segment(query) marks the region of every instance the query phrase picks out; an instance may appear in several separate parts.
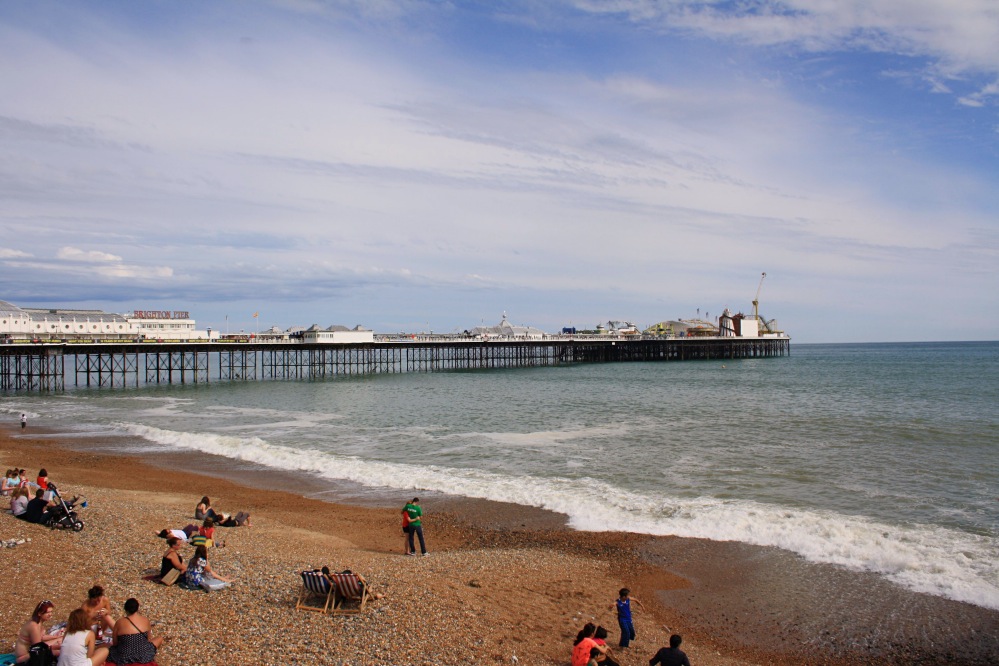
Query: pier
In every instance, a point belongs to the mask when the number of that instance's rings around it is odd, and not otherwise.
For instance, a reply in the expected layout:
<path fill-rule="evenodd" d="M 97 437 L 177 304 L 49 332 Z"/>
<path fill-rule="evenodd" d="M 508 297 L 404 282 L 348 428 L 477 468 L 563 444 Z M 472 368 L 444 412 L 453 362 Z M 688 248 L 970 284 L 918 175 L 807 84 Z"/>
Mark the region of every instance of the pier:
<path fill-rule="evenodd" d="M 148 385 L 270 380 L 325 380 L 345 376 L 541 367 L 593 363 L 713 360 L 776 357 L 790 355 L 790 338 L 659 338 L 641 337 L 632 339 L 560 338 L 537 340 L 433 340 L 389 339 L 357 344 L 312 344 L 295 341 L 271 342 L 131 342 L 12 344 L 0 345 L 0 391 L 60 392 L 68 387 L 124 388 Z"/>

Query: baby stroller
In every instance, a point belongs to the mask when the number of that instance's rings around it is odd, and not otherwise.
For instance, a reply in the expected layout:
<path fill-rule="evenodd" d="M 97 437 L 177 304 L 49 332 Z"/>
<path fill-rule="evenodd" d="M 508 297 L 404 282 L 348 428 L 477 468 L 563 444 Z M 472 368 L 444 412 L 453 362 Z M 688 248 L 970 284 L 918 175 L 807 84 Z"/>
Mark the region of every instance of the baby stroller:
<path fill-rule="evenodd" d="M 75 508 L 81 498 L 77 496 L 67 501 L 63 498 L 54 484 L 49 483 L 48 487 L 52 494 L 52 500 L 57 503 L 46 512 L 45 524 L 51 528 L 69 528 L 77 532 L 84 530 L 84 522 L 78 518 Z M 79 508 L 87 507 L 85 498 Z"/>

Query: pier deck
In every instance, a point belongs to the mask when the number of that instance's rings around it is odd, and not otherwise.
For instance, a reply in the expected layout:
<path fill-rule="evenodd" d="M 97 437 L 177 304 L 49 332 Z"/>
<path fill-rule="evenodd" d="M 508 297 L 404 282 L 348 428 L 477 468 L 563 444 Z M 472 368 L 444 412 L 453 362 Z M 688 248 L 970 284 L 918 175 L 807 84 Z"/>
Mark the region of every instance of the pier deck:
<path fill-rule="evenodd" d="M 321 380 L 341 376 L 553 366 L 586 363 L 671 361 L 779 357 L 791 354 L 789 338 L 642 338 L 605 340 L 591 339 L 422 341 L 404 339 L 355 344 L 307 344 L 299 342 L 216 342 L 200 341 L 172 343 L 126 342 L 0 345 L 0 391 L 64 391 L 67 385 L 118 388 L 155 384 L 272 380 Z"/>

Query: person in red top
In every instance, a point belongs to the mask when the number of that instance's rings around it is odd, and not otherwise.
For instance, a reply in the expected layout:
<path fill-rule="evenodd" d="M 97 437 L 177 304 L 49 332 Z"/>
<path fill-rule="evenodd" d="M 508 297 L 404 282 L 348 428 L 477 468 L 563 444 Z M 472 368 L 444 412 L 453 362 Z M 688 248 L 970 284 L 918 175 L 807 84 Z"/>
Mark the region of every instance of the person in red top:
<path fill-rule="evenodd" d="M 202 527 L 200 527 L 198 531 L 199 535 L 203 536 L 209 539 L 213 540 L 215 530 L 213 518 L 206 518 L 203 523 Z"/>
<path fill-rule="evenodd" d="M 621 666 L 613 657 L 612 649 L 607 644 L 608 631 L 602 626 L 597 626 L 593 638 L 598 647 L 604 647 L 605 651 L 598 661 L 601 666 Z"/>
<path fill-rule="evenodd" d="M 606 654 L 606 647 L 601 646 L 596 643 L 593 638 L 597 627 L 591 623 L 587 623 L 578 634 L 572 651 L 571 666 L 586 666 L 590 660 L 592 650 L 597 649 L 602 654 Z"/>
<path fill-rule="evenodd" d="M 48 490 L 48 480 L 47 469 L 42 468 L 39 472 L 36 482 L 39 488 L 46 491 Z"/>
<path fill-rule="evenodd" d="M 402 529 L 404 541 L 404 553 L 407 555 L 415 555 L 415 552 L 412 552 L 409 547 L 409 533 L 410 529 L 409 525 L 410 521 L 409 514 L 405 506 L 402 510 Z"/>

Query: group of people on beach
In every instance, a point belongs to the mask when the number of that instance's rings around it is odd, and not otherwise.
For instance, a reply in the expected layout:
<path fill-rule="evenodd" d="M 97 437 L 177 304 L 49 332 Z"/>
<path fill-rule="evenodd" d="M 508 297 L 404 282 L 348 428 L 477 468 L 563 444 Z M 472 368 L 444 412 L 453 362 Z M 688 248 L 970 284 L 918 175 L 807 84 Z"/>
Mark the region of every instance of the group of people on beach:
<path fill-rule="evenodd" d="M 232 581 L 213 570 L 208 561 L 209 549 L 213 547 L 225 547 L 225 542 L 216 538 L 216 527 L 247 527 L 251 525 L 249 512 L 241 511 L 234 515 L 228 515 L 214 511 L 209 497 L 204 496 L 196 506 L 194 514 L 197 520 L 202 520 L 201 527 L 191 524 L 179 529 L 165 528 L 156 534 L 161 538 L 165 538 L 167 542 L 167 550 L 162 556 L 158 579 L 168 585 L 177 582 L 180 586 L 190 589 L 216 590 L 226 586 Z M 185 564 L 180 552 L 184 545 L 192 545 L 195 551 Z"/>
<path fill-rule="evenodd" d="M 34 482 L 30 481 L 24 469 L 7 469 L 0 493 L 10 497 L 10 511 L 16 518 L 33 523 L 45 523 L 49 515 L 49 510 L 55 506 L 54 484 L 51 484 L 47 470 L 42 468 Z"/>
<path fill-rule="evenodd" d="M 80 607 L 71 612 L 66 621 L 46 628 L 54 616 L 55 608 L 53 602 L 45 600 L 37 604 L 30 619 L 22 626 L 17 635 L 14 651 L 15 664 L 26 664 L 33 658 L 40 663 L 55 663 L 59 666 L 101 666 L 106 663 L 118 666 L 129 664 L 146 664 L 153 661 L 164 637 L 152 637 L 151 622 L 139 612 L 139 601 L 130 597 L 123 605 L 124 615 L 116 621 L 112 615 L 111 603 L 101 585 L 95 585 L 88 592 Z"/>
<path fill-rule="evenodd" d="M 607 643 L 608 631 L 603 627 L 588 622 L 579 632 L 573 644 L 571 666 L 619 666 L 612 649 Z M 621 634 L 619 644 L 619 649 L 628 649 L 636 636 L 631 609 L 631 601 L 635 603 L 644 610 L 642 603 L 636 598 L 631 596 L 629 588 L 622 588 L 617 599 L 609 608 L 616 611 Z M 682 639 L 681 635 L 673 634 L 670 638 L 670 646 L 661 648 L 649 661 L 649 666 L 691 666 L 685 653 L 679 649 Z"/>

